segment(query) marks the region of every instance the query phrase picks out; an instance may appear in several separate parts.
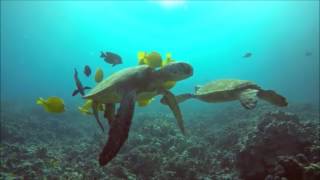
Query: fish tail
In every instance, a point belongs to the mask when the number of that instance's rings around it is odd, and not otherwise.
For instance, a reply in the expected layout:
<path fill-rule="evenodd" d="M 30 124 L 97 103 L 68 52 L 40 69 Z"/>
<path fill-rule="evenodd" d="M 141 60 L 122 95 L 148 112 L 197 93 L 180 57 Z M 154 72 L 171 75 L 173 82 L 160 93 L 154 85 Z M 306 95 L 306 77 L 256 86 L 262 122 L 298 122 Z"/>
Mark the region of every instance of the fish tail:
<path fill-rule="evenodd" d="M 73 91 L 72 96 L 74 96 L 80 92 L 81 91 L 77 89 Z"/>
<path fill-rule="evenodd" d="M 37 99 L 36 104 L 43 106 L 47 112 L 50 112 L 50 110 L 44 99 L 40 97 L 40 98 Z"/>
<path fill-rule="evenodd" d="M 44 99 L 40 97 L 36 100 L 36 104 L 40 105 L 44 105 L 45 103 L 44 104 Z"/>
<path fill-rule="evenodd" d="M 105 57 L 105 55 L 103 51 L 101 51 L 101 53 L 100 57 L 103 58 Z"/>

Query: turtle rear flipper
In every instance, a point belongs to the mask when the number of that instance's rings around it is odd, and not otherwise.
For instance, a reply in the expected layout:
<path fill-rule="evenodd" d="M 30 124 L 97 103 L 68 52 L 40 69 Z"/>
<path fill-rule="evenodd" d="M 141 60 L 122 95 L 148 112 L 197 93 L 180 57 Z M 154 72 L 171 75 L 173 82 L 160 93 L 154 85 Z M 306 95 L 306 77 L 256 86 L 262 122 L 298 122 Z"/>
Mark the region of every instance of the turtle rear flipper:
<path fill-rule="evenodd" d="M 288 105 L 286 98 L 276 93 L 275 91 L 271 90 L 260 90 L 257 94 L 259 98 L 263 99 L 263 100 L 267 101 L 272 104 L 275 105 L 282 107 L 284 107 Z"/>
<path fill-rule="evenodd" d="M 175 97 L 171 92 L 167 90 L 163 90 L 162 93 L 164 95 L 163 97 L 163 101 L 167 103 L 167 104 L 170 108 L 174 115 L 177 121 L 177 123 L 183 135 L 185 135 L 185 131 L 184 124 L 181 112 Z"/>
<path fill-rule="evenodd" d="M 257 90 L 253 89 L 249 89 L 242 91 L 240 94 L 240 95 L 239 99 L 242 106 L 247 109 L 254 109 L 256 107 L 257 101 Z"/>
<path fill-rule="evenodd" d="M 136 92 L 132 91 L 126 95 L 122 100 L 116 116 L 114 120 L 111 122 L 111 126 L 109 132 L 109 136 L 106 144 L 103 149 L 103 150 L 100 154 L 99 160 L 99 164 L 102 166 L 106 165 L 109 161 L 113 159 L 119 151 L 122 146 L 127 139 L 134 111 L 135 106 L 135 102 Z"/>

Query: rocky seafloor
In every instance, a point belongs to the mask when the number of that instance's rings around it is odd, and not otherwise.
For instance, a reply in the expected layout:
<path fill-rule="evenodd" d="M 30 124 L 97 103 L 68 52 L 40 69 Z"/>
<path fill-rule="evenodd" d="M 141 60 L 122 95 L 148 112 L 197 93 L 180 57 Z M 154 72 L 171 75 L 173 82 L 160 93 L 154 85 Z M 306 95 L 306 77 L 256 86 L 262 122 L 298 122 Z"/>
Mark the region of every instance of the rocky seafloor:
<path fill-rule="evenodd" d="M 143 180 L 156 179 L 164 179 L 235 180 L 239 179 L 250 180 L 320 180 L 320 143 L 319 108 L 309 104 L 294 104 L 282 109 L 276 108 L 266 104 L 260 104 L 256 109 L 251 111 L 245 110 L 238 106 L 231 106 L 219 111 L 185 113 L 185 117 L 187 133 L 185 137 L 180 133 L 171 114 L 136 112 L 128 139 L 119 154 L 106 167 L 100 167 L 97 161 L 98 156 L 108 136 L 100 132 L 92 117 L 83 116 L 77 112 L 68 112 L 61 115 L 50 115 L 37 108 L 18 108 L 13 104 L 1 102 L 1 143 L 0 150 L 1 156 L 0 179 L 139 179 Z"/>

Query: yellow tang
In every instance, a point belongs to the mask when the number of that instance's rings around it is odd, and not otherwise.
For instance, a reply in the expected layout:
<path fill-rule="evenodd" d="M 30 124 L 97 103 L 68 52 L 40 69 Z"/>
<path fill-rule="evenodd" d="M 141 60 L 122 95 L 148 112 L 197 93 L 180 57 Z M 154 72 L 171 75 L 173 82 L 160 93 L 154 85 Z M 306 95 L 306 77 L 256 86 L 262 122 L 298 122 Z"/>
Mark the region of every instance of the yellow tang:
<path fill-rule="evenodd" d="M 171 53 L 167 53 L 166 55 L 166 59 L 162 62 L 162 67 L 163 67 L 170 63 L 171 62 L 172 62 L 176 61 L 171 58 Z"/>
<path fill-rule="evenodd" d="M 162 63 L 161 56 L 160 54 L 156 52 L 152 52 L 149 54 L 148 54 L 145 52 L 138 52 L 138 64 L 140 65 L 145 64 L 153 68 L 156 68 L 161 67 Z"/>
<path fill-rule="evenodd" d="M 94 114 L 89 110 L 92 108 L 92 100 L 89 100 L 85 101 L 85 103 L 80 107 L 78 107 L 78 109 L 82 114 L 86 115 L 90 115 Z"/>
<path fill-rule="evenodd" d="M 176 61 L 172 59 L 171 53 L 168 52 L 166 55 L 166 59 L 162 62 L 162 67 L 163 67 L 170 63 Z M 174 81 L 167 81 L 163 83 L 162 86 L 164 89 L 170 89 L 175 86 L 176 82 Z"/>
<path fill-rule="evenodd" d="M 160 54 L 156 52 L 154 52 L 150 53 L 147 57 L 147 61 L 145 63 L 150 66 L 150 67 L 155 68 L 161 67 L 162 63 L 162 59 Z"/>
<path fill-rule="evenodd" d="M 102 81 L 103 79 L 103 70 L 100 68 L 99 67 L 96 71 L 95 76 L 95 81 L 98 83 Z"/>
<path fill-rule="evenodd" d="M 160 54 L 156 53 L 158 52 L 153 52 L 148 55 L 146 52 L 141 52 L 138 52 L 138 63 L 139 65 L 146 64 L 153 68 L 162 67 L 163 67 L 170 63 L 176 61 L 171 58 L 171 53 L 168 52 L 166 55 L 166 59 L 162 61 L 161 58 Z M 152 102 L 154 98 L 152 98 L 156 95 L 147 94 L 149 95 L 145 94 L 140 97 L 139 97 L 137 101 L 139 106 L 146 106 Z M 160 86 L 165 89 L 170 89 L 175 86 L 176 82 L 174 81 L 166 81 Z"/>
<path fill-rule="evenodd" d="M 145 60 L 147 56 L 147 53 L 145 52 L 139 51 L 138 54 L 138 64 L 141 65 L 145 64 Z"/>
<path fill-rule="evenodd" d="M 92 103 L 93 101 L 89 99 L 88 101 L 87 99 L 83 105 L 78 107 L 78 109 L 82 114 L 87 115 L 91 115 L 94 113 L 90 111 L 92 108 Z M 105 108 L 104 108 L 103 104 L 99 104 L 98 106 L 98 110 L 100 111 L 104 111 Z"/>
<path fill-rule="evenodd" d="M 155 91 L 153 92 L 144 92 L 139 94 L 137 98 L 137 102 L 140 107 L 143 107 L 149 105 L 154 99 L 153 97 L 157 95 L 157 92 Z"/>
<path fill-rule="evenodd" d="M 149 105 L 154 99 L 155 98 L 151 98 L 149 99 L 142 99 L 138 101 L 138 104 L 141 108 L 142 107 Z"/>
<path fill-rule="evenodd" d="M 50 97 L 46 100 L 40 97 L 40 98 L 37 99 L 36 104 L 43 106 L 47 112 L 56 113 L 60 113 L 65 111 L 64 107 L 64 103 L 63 99 L 62 99 L 58 97 Z"/>
<path fill-rule="evenodd" d="M 177 81 L 167 81 L 163 83 L 162 86 L 164 89 L 170 89 L 175 86 L 176 82 Z"/>

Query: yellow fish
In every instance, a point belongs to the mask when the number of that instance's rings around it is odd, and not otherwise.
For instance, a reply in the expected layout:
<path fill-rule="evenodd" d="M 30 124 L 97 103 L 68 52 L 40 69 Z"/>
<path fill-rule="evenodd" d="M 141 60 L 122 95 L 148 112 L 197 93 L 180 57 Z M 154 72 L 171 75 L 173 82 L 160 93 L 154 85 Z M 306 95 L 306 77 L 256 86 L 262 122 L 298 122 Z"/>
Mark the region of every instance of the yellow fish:
<path fill-rule="evenodd" d="M 139 94 L 137 98 L 137 102 L 140 107 L 143 107 L 148 105 L 154 100 L 153 96 L 154 98 L 157 94 L 157 92 L 155 91 L 151 92 L 144 92 Z"/>
<path fill-rule="evenodd" d="M 175 86 L 176 82 L 177 81 L 167 81 L 162 84 L 162 88 L 166 89 L 170 89 Z"/>
<path fill-rule="evenodd" d="M 89 100 L 85 101 L 85 103 L 80 107 L 78 107 L 78 109 L 82 114 L 86 115 L 90 115 L 94 114 L 89 110 L 92 108 L 92 100 Z"/>
<path fill-rule="evenodd" d="M 95 81 L 98 83 L 102 81 L 103 79 L 103 70 L 100 68 L 99 67 L 96 71 L 95 76 Z"/>
<path fill-rule="evenodd" d="M 92 108 L 92 102 L 94 101 L 90 100 L 86 100 L 84 104 L 83 105 L 78 107 L 78 109 L 82 114 L 87 115 L 91 115 L 94 113 L 90 111 Z M 100 111 L 104 111 L 105 109 L 104 105 L 102 104 L 98 104 L 98 110 Z"/>
<path fill-rule="evenodd" d="M 139 51 L 138 54 L 138 64 L 141 65 L 145 64 L 145 60 L 147 56 L 147 53 L 145 52 Z"/>
<path fill-rule="evenodd" d="M 176 61 L 172 59 L 171 53 L 167 52 L 169 53 L 166 53 L 166 58 L 164 61 L 163 59 L 162 66 L 163 67 L 170 63 Z M 166 81 L 166 82 L 162 84 L 162 87 L 165 89 L 170 89 L 175 86 L 176 82 L 174 81 Z"/>
<path fill-rule="evenodd" d="M 40 98 L 37 99 L 36 104 L 43 106 L 47 112 L 56 113 L 60 113 L 65 111 L 64 107 L 64 103 L 63 99 L 62 99 L 58 97 L 50 97 L 46 100 L 40 97 Z"/>
<path fill-rule="evenodd" d="M 139 65 L 146 64 L 153 68 L 162 67 L 163 67 L 170 63 L 176 61 L 172 59 L 171 53 L 166 53 L 166 59 L 162 61 L 159 53 L 155 52 L 150 53 L 149 55 L 145 52 L 140 51 L 139 53 L 138 51 L 138 63 Z M 163 83 L 162 86 L 165 89 L 170 89 L 175 86 L 176 82 L 174 81 L 167 81 Z M 145 106 L 149 104 L 152 100 L 152 98 L 142 98 L 142 99 L 138 101 L 138 105 L 141 106 Z"/>
<path fill-rule="evenodd" d="M 162 67 L 163 67 L 170 63 L 176 61 L 171 58 L 171 53 L 167 53 L 166 55 L 166 59 L 163 61 L 162 62 Z"/>
<path fill-rule="evenodd" d="M 145 63 L 150 66 L 150 67 L 155 68 L 161 67 L 162 61 L 161 56 L 160 54 L 156 52 L 154 52 L 150 53 L 147 57 L 147 61 Z"/>
<path fill-rule="evenodd" d="M 160 54 L 156 52 L 152 52 L 149 54 L 148 54 L 145 52 L 138 52 L 138 64 L 140 65 L 145 64 L 153 68 L 156 68 L 161 67 L 162 63 L 161 55 Z"/>
<path fill-rule="evenodd" d="M 149 99 L 142 99 L 138 101 L 137 101 L 139 106 L 142 107 L 149 105 L 154 99 L 155 98 L 151 98 Z"/>

